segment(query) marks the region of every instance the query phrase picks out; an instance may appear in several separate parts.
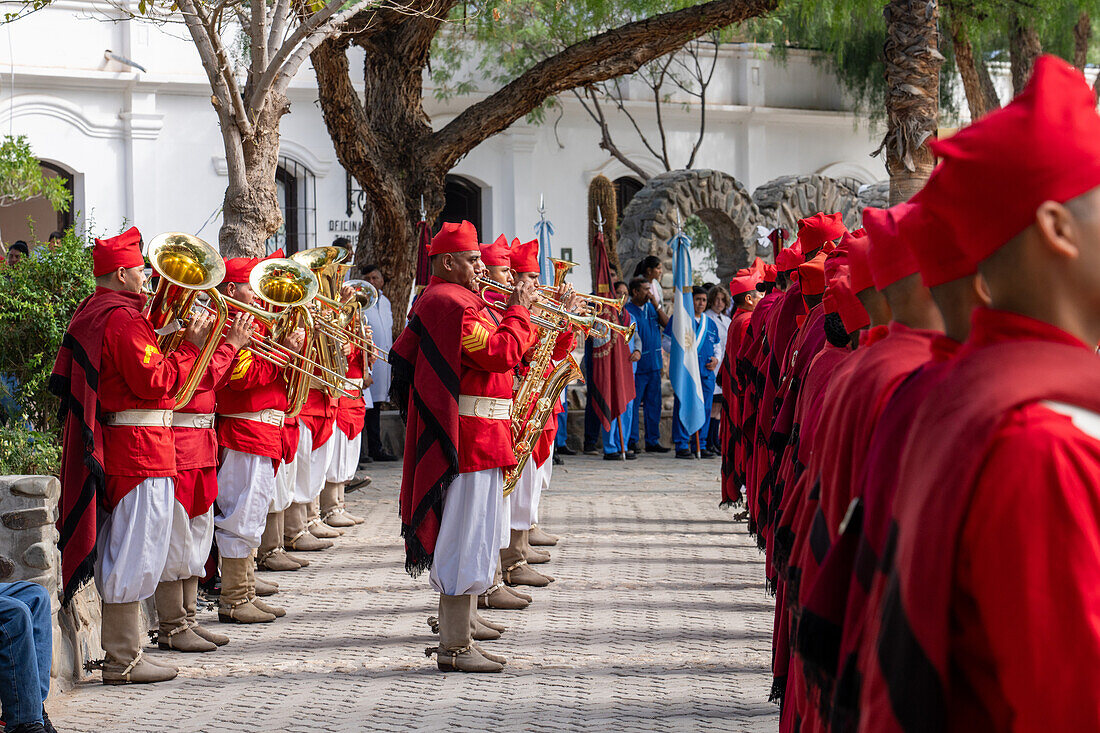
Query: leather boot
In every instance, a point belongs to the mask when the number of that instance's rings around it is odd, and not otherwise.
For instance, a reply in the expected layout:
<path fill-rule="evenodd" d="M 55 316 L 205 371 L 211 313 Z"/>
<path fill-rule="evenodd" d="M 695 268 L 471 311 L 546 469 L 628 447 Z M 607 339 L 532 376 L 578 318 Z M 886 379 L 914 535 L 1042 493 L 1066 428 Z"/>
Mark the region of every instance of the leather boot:
<path fill-rule="evenodd" d="M 506 658 L 500 655 L 493 654 L 485 650 L 475 641 L 472 645 L 474 649 L 478 651 L 483 656 L 490 661 L 495 662 L 503 666 L 507 663 Z"/>
<path fill-rule="evenodd" d="M 487 620 L 480 615 L 477 611 L 477 600 L 476 596 L 471 595 L 471 615 L 473 620 L 476 625 L 490 629 L 502 635 L 506 630 L 506 627 L 502 624 L 495 623 Z M 475 640 L 482 640 L 475 637 Z"/>
<path fill-rule="evenodd" d="M 532 526 L 529 535 L 529 541 L 532 546 L 555 546 L 558 542 L 560 538 L 554 535 L 548 533 L 537 524 Z"/>
<path fill-rule="evenodd" d="M 344 516 L 352 521 L 357 525 L 365 522 L 364 518 L 354 515 L 347 511 L 345 494 L 346 490 L 346 483 L 341 483 L 339 491 L 339 503 L 343 511 Z"/>
<path fill-rule="evenodd" d="M 475 641 L 494 640 L 500 638 L 504 629 L 503 625 L 495 624 L 491 625 L 485 622 L 476 612 L 471 615 L 471 629 L 472 637 Z M 439 634 L 440 624 L 437 616 L 428 616 L 427 623 L 430 629 L 433 634 Z M 477 596 L 470 595 L 471 601 L 476 607 L 477 601 Z"/>
<path fill-rule="evenodd" d="M 317 539 L 308 529 L 307 524 L 308 503 L 293 503 L 284 513 L 284 546 L 296 552 L 313 552 L 331 548 L 334 544 L 330 541 Z"/>
<path fill-rule="evenodd" d="M 279 590 L 277 586 L 262 579 L 263 578 L 256 577 L 254 586 L 255 594 L 260 597 L 267 597 L 276 594 Z"/>
<path fill-rule="evenodd" d="M 158 584 L 154 597 L 159 624 L 157 641 L 160 649 L 197 653 L 215 651 L 217 646 L 197 635 L 188 623 L 183 597 L 183 580 L 163 581 Z"/>
<path fill-rule="evenodd" d="M 193 632 L 202 638 L 218 646 L 223 646 L 229 643 L 229 637 L 209 630 L 199 624 L 196 618 L 197 594 L 200 579 L 197 575 L 182 581 L 183 593 L 183 604 L 185 609 L 187 621 Z"/>
<path fill-rule="evenodd" d="M 160 682 L 174 679 L 178 675 L 174 669 L 162 667 L 151 663 L 144 659 L 141 641 L 144 635 L 140 625 L 140 602 L 117 604 L 104 603 L 102 608 L 101 641 L 105 654 L 102 672 L 102 683 L 110 685 Z"/>
<path fill-rule="evenodd" d="M 435 651 L 437 655 L 437 666 L 441 671 L 486 672 L 499 672 L 504 668 L 502 663 L 492 661 L 483 656 L 473 645 L 471 626 L 472 602 L 468 595 L 450 596 L 441 594 L 439 608 L 440 630 L 440 642 L 437 648 L 428 652 Z"/>
<path fill-rule="evenodd" d="M 503 581 L 499 563 L 498 563 L 493 585 L 477 598 L 477 608 L 488 608 L 506 610 L 521 610 L 527 607 L 531 601 L 530 597 L 523 599 L 519 597 L 506 586 Z"/>
<path fill-rule="evenodd" d="M 530 567 L 522 552 L 522 531 L 512 529 L 511 534 L 511 540 L 508 547 L 500 551 L 502 574 L 504 582 L 509 585 L 526 585 L 536 587 L 545 587 L 550 581 Z"/>
<path fill-rule="evenodd" d="M 533 602 L 533 596 L 530 595 L 521 591 L 517 588 L 504 585 L 504 590 L 514 596 L 524 601 L 529 604 L 529 603 Z"/>
<path fill-rule="evenodd" d="M 273 571 L 290 571 L 297 570 L 302 566 L 287 555 L 283 546 L 283 512 L 269 512 L 258 550 L 257 565 L 259 569 Z"/>
<path fill-rule="evenodd" d="M 332 539 L 343 535 L 344 531 L 329 526 L 322 522 L 319 512 L 319 499 L 315 499 L 308 505 L 307 526 L 310 532 L 316 537 L 320 539 Z"/>
<path fill-rule="evenodd" d="M 340 500 L 340 493 L 343 483 L 327 482 L 319 497 L 320 509 L 320 516 L 323 522 L 333 528 L 346 528 L 355 526 L 356 522 L 346 515 Z"/>
<path fill-rule="evenodd" d="M 529 539 L 529 530 L 524 530 L 521 534 L 522 549 L 524 558 L 528 560 L 529 564 L 542 564 L 550 562 L 551 558 L 549 552 L 538 550 L 531 546 Z"/>
<path fill-rule="evenodd" d="M 219 601 L 219 621 L 226 623 L 267 623 L 275 620 L 275 615 L 262 610 L 252 602 L 248 571 L 255 566 L 251 558 L 230 558 L 222 557 L 222 591 Z"/>
<path fill-rule="evenodd" d="M 262 611 L 273 615 L 278 619 L 286 615 L 285 609 L 275 606 L 270 605 L 258 598 L 257 583 L 257 579 L 255 575 L 255 566 L 251 564 L 248 567 L 248 587 L 249 597 L 252 605 Z"/>

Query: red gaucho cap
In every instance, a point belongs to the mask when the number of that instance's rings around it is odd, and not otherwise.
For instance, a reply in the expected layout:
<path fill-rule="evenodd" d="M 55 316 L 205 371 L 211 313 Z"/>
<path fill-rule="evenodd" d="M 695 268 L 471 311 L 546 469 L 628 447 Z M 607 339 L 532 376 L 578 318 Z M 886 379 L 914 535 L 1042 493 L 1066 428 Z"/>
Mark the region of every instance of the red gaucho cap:
<path fill-rule="evenodd" d="M 230 258 L 225 260 L 225 265 L 226 273 L 222 283 L 247 283 L 251 272 L 259 262 L 272 258 L 260 258 L 238 257 L 236 258 Z"/>
<path fill-rule="evenodd" d="M 863 222 L 870 241 L 869 252 L 869 263 L 875 287 L 880 291 L 902 279 L 918 272 L 920 268 L 907 243 L 910 237 L 920 237 L 919 228 L 915 226 L 917 206 L 909 201 L 886 209 L 866 208 L 863 213 Z"/>
<path fill-rule="evenodd" d="M 826 287 L 825 265 L 826 253 L 820 251 L 813 259 L 798 266 L 798 276 L 801 292 L 804 296 L 824 295 Z"/>
<path fill-rule="evenodd" d="M 508 240 L 502 233 L 493 243 L 482 243 L 480 247 L 482 262 L 487 266 L 499 266 L 510 267 L 510 254 L 508 246 Z"/>
<path fill-rule="evenodd" d="M 476 229 L 472 223 L 464 220 L 458 223 L 450 222 L 444 222 L 440 230 L 431 241 L 428 252 L 429 256 L 434 256 L 439 254 L 465 252 L 473 251 L 480 252 L 479 239 Z"/>
<path fill-rule="evenodd" d="M 818 213 L 799 221 L 798 240 L 801 244 L 803 252 L 813 251 L 840 237 L 848 231 L 843 222 L 842 214 L 838 212 L 832 214 Z"/>
<path fill-rule="evenodd" d="M 925 286 L 931 288 L 961 278 L 975 274 L 977 265 L 956 244 L 954 232 L 935 217 L 922 203 L 919 194 L 910 201 L 917 206 L 905 219 L 903 240 L 918 264 Z"/>
<path fill-rule="evenodd" d="M 868 288 L 875 287 L 871 272 L 869 260 L 869 239 L 862 228 L 845 236 L 842 240 L 840 247 L 847 251 L 850 271 L 850 284 L 853 292 L 858 293 Z"/>
<path fill-rule="evenodd" d="M 1100 186 L 1100 117 L 1097 113 L 1094 93 L 1080 71 L 1059 58 L 1045 54 L 1035 62 L 1031 78 L 1022 92 L 1003 109 L 991 113 L 944 140 L 929 143 L 934 153 L 942 161 L 936 170 L 934 186 L 929 182 L 919 196 L 922 203 L 951 230 L 956 243 L 974 263 L 980 262 L 1032 224 L 1037 209 L 1045 200 L 1063 203 Z"/>
<path fill-rule="evenodd" d="M 539 243 L 537 239 L 521 244 L 518 239 L 513 239 L 510 254 L 510 263 L 513 270 L 517 273 L 540 273 L 539 256 Z"/>
<path fill-rule="evenodd" d="M 111 272 L 121 267 L 128 268 L 145 266 L 144 259 L 140 250 L 141 235 L 137 227 L 132 227 L 119 235 L 105 239 L 95 239 L 92 252 L 93 258 L 93 275 L 97 277 Z"/>
<path fill-rule="evenodd" d="M 800 251 L 796 251 L 794 246 L 782 250 L 776 255 L 775 264 L 777 272 L 789 272 L 795 269 L 805 261 Z"/>
<path fill-rule="evenodd" d="M 732 297 L 756 290 L 756 286 L 761 280 L 762 272 L 757 269 L 754 262 L 754 267 L 740 269 L 731 280 L 729 288 Z"/>

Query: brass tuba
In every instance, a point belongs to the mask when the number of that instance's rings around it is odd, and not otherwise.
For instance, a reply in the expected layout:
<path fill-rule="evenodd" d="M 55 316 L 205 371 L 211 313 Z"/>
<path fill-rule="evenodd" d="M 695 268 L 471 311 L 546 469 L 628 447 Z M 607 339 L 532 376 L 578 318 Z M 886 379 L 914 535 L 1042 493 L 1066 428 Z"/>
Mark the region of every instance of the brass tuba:
<path fill-rule="evenodd" d="M 316 344 L 318 359 L 326 368 L 341 375 L 347 375 L 347 360 L 343 352 L 341 334 L 330 327 L 343 328 L 351 319 L 350 310 L 345 309 L 340 302 L 340 291 L 344 275 L 350 266 L 351 250 L 346 247 L 324 246 L 300 251 L 291 255 L 289 259 L 306 267 L 313 273 L 318 284 L 318 290 L 315 300 L 331 309 L 339 310 L 329 323 L 327 313 L 317 312 L 318 323 L 322 328 Z M 331 396 L 336 396 L 336 392 L 330 385 L 321 384 Z"/>
<path fill-rule="evenodd" d="M 183 322 L 189 317 L 196 298 L 200 292 L 205 292 L 216 305 L 222 302 L 215 288 L 225 277 L 225 264 L 217 250 L 199 238 L 184 233 L 170 232 L 157 235 L 149 243 L 148 258 L 161 279 L 146 308 L 146 315 L 158 336 L 158 346 L 163 353 L 170 353 L 182 344 L 184 333 Z M 216 308 L 216 322 L 175 398 L 175 407 L 182 407 L 190 401 L 219 343 L 228 313 L 223 303 Z"/>

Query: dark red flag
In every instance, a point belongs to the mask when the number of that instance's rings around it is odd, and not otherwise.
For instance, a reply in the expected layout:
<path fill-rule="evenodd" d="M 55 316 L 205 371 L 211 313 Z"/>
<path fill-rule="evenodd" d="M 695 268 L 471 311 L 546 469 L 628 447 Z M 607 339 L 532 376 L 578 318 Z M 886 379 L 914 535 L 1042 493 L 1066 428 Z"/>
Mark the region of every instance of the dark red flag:
<path fill-rule="evenodd" d="M 622 335 L 613 331 L 610 339 L 604 343 L 594 342 L 592 353 L 591 381 L 588 385 L 588 396 L 604 429 L 609 431 L 612 421 L 624 412 L 628 404 L 635 396 L 635 387 L 629 349 Z M 595 293 L 601 297 L 613 297 L 613 282 L 603 233 L 597 231 L 592 249 L 596 260 L 596 272 Z M 628 326 L 631 318 L 624 309 L 618 315 L 606 306 L 599 317 Z"/>

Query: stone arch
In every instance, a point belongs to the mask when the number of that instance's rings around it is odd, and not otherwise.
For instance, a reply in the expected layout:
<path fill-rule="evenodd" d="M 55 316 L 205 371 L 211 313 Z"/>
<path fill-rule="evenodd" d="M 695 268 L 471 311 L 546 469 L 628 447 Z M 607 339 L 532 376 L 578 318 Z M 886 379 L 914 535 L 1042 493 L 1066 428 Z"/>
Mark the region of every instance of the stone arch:
<path fill-rule="evenodd" d="M 851 178 L 836 179 L 815 174 L 799 176 L 783 176 L 763 184 L 754 191 L 753 198 L 769 226 L 787 228 L 792 238 L 797 232 L 799 219 L 821 212 L 841 212 L 846 226 L 850 229 L 859 228 L 864 204 L 858 195 L 863 183 Z"/>
<path fill-rule="evenodd" d="M 625 210 L 619 232 L 618 252 L 625 276 L 632 274 L 636 264 L 649 255 L 657 255 L 665 264 L 665 283 L 666 296 L 670 292 L 673 260 L 668 242 L 676 231 L 678 214 L 681 222 L 695 214 L 706 224 L 716 245 L 718 277 L 726 282 L 738 268 L 747 266 L 756 253 L 755 227 L 764 221 L 760 211 L 742 184 L 726 173 L 710 170 L 678 170 L 654 176 L 633 198 Z"/>

